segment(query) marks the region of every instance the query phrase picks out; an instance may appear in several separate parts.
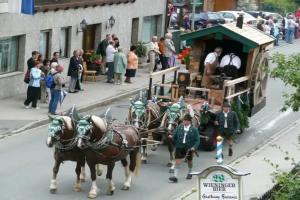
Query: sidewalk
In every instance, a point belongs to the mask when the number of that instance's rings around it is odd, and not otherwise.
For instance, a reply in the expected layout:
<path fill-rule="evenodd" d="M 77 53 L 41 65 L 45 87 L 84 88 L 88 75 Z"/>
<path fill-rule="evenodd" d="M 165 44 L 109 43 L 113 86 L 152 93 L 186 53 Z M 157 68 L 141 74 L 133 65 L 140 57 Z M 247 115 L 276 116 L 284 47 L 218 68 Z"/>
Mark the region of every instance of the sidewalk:
<path fill-rule="evenodd" d="M 63 112 L 67 110 L 75 104 L 78 110 L 83 111 L 108 104 L 116 100 L 129 97 L 137 93 L 142 89 L 148 88 L 149 80 L 149 74 L 148 69 L 138 69 L 136 77 L 132 79 L 133 84 L 117 85 L 106 83 L 106 76 L 103 76 L 100 81 L 94 82 L 87 81 L 83 83 L 84 90 L 77 93 L 71 93 L 67 95 L 62 105 L 58 107 L 57 112 Z M 26 96 L 25 91 L 23 95 L 16 96 L 0 100 L 0 139 L 4 135 L 21 131 L 30 128 L 39 126 L 48 122 L 48 104 L 44 103 L 38 103 L 40 110 L 32 109 L 25 109 L 23 102 L 24 102 Z M 153 83 L 161 82 L 161 77 L 154 78 Z M 170 80 L 174 73 L 171 73 L 166 76 L 166 80 Z"/>
<path fill-rule="evenodd" d="M 284 171 L 288 171 L 292 170 L 291 159 L 294 158 L 296 163 L 300 162 L 300 156 L 299 151 L 300 143 L 299 139 L 300 131 L 300 119 L 298 121 L 292 124 L 270 138 L 269 141 L 259 146 L 254 148 L 254 150 L 239 158 L 230 163 L 224 163 L 231 166 L 237 170 L 243 172 L 247 173 L 251 173 L 251 175 L 242 178 L 243 192 L 243 199 L 248 200 L 252 198 L 255 199 L 261 196 L 266 192 L 273 187 L 274 183 L 272 182 L 273 178 L 272 173 L 276 170 L 264 159 L 269 159 L 272 163 L 280 165 L 278 169 Z M 179 198 L 176 200 L 197 200 L 197 195 L 198 193 L 196 184 L 195 182 L 195 187 L 191 190 L 186 192 Z M 284 153 L 288 151 L 288 155 Z"/>

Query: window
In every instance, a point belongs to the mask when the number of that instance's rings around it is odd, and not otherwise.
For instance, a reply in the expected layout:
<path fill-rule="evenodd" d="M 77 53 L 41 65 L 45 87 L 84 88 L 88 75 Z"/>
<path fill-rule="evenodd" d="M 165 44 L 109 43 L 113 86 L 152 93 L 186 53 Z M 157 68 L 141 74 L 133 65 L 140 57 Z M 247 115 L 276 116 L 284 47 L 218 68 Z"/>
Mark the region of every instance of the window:
<path fill-rule="evenodd" d="M 49 58 L 51 57 L 50 54 L 51 50 L 50 52 L 50 31 L 41 31 L 40 34 L 39 48 L 39 52 L 43 55 L 44 55 L 45 58 Z"/>
<path fill-rule="evenodd" d="M 143 18 L 143 24 L 142 37 L 142 41 L 145 42 L 149 42 L 152 36 L 157 35 L 158 35 L 158 26 L 160 26 L 159 20 L 159 16 L 148 16 Z"/>
<path fill-rule="evenodd" d="M 0 74 L 17 71 L 18 51 L 18 37 L 9 37 L 5 38 L 0 38 Z"/>
<path fill-rule="evenodd" d="M 71 27 L 64 27 L 66 28 L 61 28 L 60 35 L 60 51 L 59 49 L 60 53 L 60 56 L 64 58 L 66 58 L 70 56 L 70 42 L 71 36 L 70 38 L 71 34 Z"/>

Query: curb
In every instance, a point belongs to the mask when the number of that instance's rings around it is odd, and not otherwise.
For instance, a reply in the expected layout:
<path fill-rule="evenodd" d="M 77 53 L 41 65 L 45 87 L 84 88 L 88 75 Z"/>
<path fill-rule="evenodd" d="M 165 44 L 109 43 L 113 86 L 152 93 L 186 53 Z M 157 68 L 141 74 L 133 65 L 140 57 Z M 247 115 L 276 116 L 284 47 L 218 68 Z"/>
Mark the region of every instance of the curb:
<path fill-rule="evenodd" d="M 289 133 L 289 130 L 293 129 L 298 126 L 300 125 L 300 119 L 298 120 L 297 120 L 288 126 L 284 128 L 283 128 L 269 138 L 264 142 L 261 143 L 257 145 L 252 148 L 247 152 L 227 163 L 224 163 L 224 164 L 233 166 L 248 158 L 249 157 L 258 153 L 267 147 L 267 146 L 276 141 L 281 137 Z M 180 196 L 176 197 L 176 200 L 184 200 L 190 196 L 191 195 L 198 191 L 197 187 L 194 186 L 193 188 L 183 192 Z"/>
<path fill-rule="evenodd" d="M 83 106 L 77 108 L 78 113 L 81 113 L 86 112 L 95 108 L 105 106 L 111 104 L 111 103 L 119 100 L 133 95 L 138 94 L 139 91 L 144 90 L 149 87 L 145 87 L 141 88 L 130 91 L 120 94 L 117 96 L 110 97 L 97 102 L 91 103 L 87 105 Z M 49 122 L 49 119 L 47 118 L 43 118 L 43 119 L 32 122 L 16 130 L 4 133 L 2 138 L 4 138 L 12 134 L 16 134 L 32 129 L 45 125 Z M 66 110 L 61 113 L 64 113 L 68 110 Z"/>
<path fill-rule="evenodd" d="M 129 91 L 119 94 L 119 95 L 107 98 L 100 101 L 97 101 L 93 103 L 79 107 L 77 107 L 77 109 L 78 113 L 82 113 L 96 108 L 99 107 L 105 106 L 110 104 L 121 99 L 137 94 L 142 90 L 144 90 L 148 89 L 148 85 L 144 87 L 140 88 Z M 44 118 L 30 123 L 16 130 L 11 131 L 3 133 L 0 139 L 4 139 L 5 137 L 13 135 L 29 130 L 45 125 L 49 122 L 48 116 Z M 167 83 L 173 80 L 174 79 L 166 80 Z M 61 113 L 64 113 L 68 110 L 66 110 Z"/>

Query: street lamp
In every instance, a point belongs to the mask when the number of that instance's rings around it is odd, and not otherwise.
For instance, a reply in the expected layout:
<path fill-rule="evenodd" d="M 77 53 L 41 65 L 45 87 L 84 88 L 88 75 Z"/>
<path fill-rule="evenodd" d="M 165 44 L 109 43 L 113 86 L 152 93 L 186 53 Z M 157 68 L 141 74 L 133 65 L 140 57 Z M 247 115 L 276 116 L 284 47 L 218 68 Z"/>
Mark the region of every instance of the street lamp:
<path fill-rule="evenodd" d="M 112 15 L 108 20 L 108 22 L 106 24 L 106 29 L 111 28 L 114 26 L 116 20 L 115 19 Z"/>
<path fill-rule="evenodd" d="M 80 30 L 77 26 L 77 34 L 80 32 L 82 32 L 87 29 L 87 25 L 88 25 L 85 19 L 83 19 L 80 23 Z"/>

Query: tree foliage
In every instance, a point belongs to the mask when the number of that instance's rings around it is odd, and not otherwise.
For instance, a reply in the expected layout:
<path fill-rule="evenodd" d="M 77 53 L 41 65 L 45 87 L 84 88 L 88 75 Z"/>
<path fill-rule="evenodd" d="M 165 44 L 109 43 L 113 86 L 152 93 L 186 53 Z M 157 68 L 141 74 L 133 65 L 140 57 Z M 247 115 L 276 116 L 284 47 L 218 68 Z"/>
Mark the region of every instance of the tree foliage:
<path fill-rule="evenodd" d="M 286 86 L 291 86 L 295 90 L 291 93 L 284 93 L 284 99 L 285 97 L 284 105 L 282 109 L 282 111 L 284 111 L 291 107 L 293 111 L 299 111 L 300 105 L 300 53 L 287 56 L 286 55 L 277 53 L 272 56 L 272 62 L 275 63 L 276 67 L 275 68 L 271 70 L 271 77 L 276 78 L 278 78 L 282 80 Z"/>
<path fill-rule="evenodd" d="M 279 13 L 286 14 L 288 12 L 293 12 L 297 9 L 300 4 L 299 0 L 265 0 L 263 4 L 263 8 L 267 10 L 281 12 Z"/>

